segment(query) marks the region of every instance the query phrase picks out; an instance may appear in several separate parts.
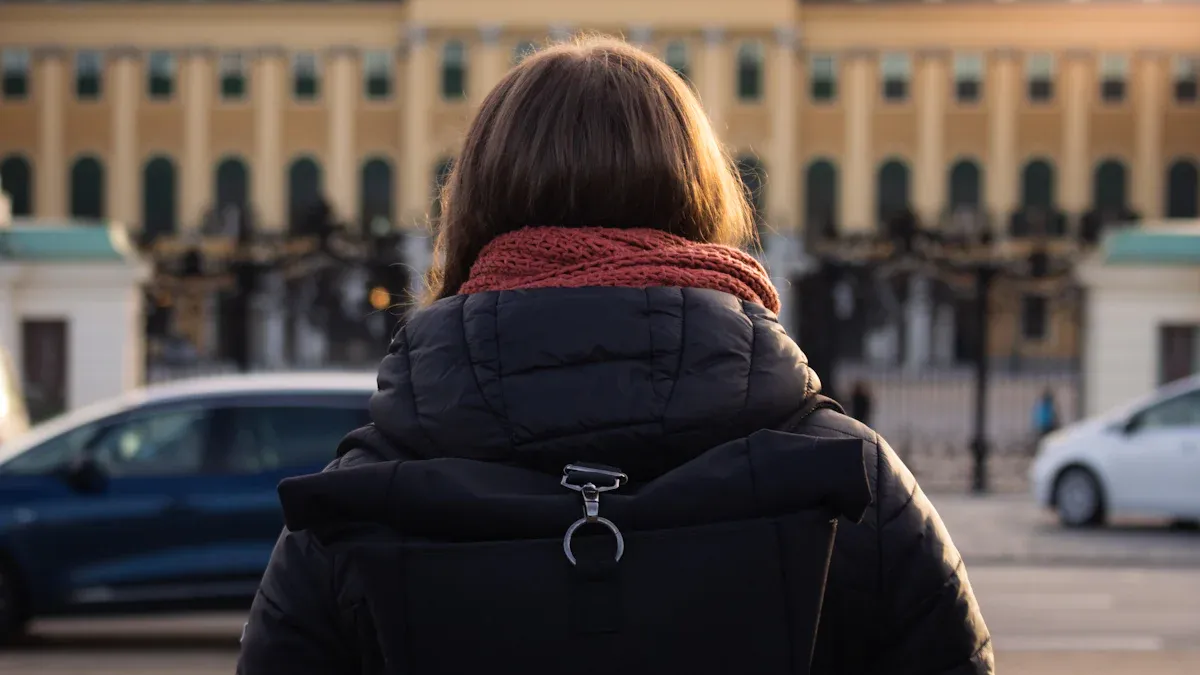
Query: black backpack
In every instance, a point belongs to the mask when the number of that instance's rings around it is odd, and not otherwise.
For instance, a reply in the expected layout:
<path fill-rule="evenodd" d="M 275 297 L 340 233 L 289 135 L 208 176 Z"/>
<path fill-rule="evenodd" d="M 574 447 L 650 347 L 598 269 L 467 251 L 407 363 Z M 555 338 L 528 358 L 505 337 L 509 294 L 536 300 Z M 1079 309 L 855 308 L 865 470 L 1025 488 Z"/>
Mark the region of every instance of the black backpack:
<path fill-rule="evenodd" d="M 838 517 L 859 520 L 870 501 L 861 440 L 834 440 L 763 430 L 743 439 L 727 443 L 648 481 L 616 468 L 581 462 L 564 467 L 561 475 L 463 458 L 383 462 L 284 481 L 279 489 L 289 529 L 311 531 L 332 554 L 340 570 L 338 596 L 358 637 L 363 675 L 504 673 L 590 675 L 745 673 L 759 675 L 808 674 Z"/>

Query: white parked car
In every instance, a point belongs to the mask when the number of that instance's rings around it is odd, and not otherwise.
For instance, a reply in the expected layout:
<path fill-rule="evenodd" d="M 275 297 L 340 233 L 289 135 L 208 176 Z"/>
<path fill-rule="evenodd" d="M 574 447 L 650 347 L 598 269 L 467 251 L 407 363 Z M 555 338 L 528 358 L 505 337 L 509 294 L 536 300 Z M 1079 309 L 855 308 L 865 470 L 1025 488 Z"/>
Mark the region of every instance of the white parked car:
<path fill-rule="evenodd" d="M 1102 524 L 1110 516 L 1140 516 L 1189 521 L 1200 520 L 1200 374 L 1168 385 L 1152 394 L 1110 412 L 1067 427 L 1048 435 L 1042 442 L 1031 472 L 1032 486 L 1038 502 L 1055 510 L 1063 524 L 1073 527 Z"/>

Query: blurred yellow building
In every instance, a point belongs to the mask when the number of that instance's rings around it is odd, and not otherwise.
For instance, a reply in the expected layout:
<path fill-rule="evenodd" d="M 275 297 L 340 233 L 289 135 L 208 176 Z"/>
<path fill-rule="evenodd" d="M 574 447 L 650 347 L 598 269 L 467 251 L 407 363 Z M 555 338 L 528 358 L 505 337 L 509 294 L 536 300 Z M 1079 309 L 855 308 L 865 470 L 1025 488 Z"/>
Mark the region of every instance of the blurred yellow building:
<path fill-rule="evenodd" d="M 834 223 L 843 231 L 871 231 L 888 212 L 909 202 L 926 222 L 941 221 L 948 212 L 985 212 L 1002 224 L 1023 207 L 1058 209 L 1074 216 L 1095 208 L 1129 207 L 1145 217 L 1196 216 L 1200 186 L 1200 3 L 1179 1 L 927 0 L 456 0 L 253 2 L 6 2 L 1 5 L 0 174 L 16 215 L 106 217 L 165 235 L 195 229 L 226 205 L 251 205 L 258 228 L 285 231 L 321 192 L 341 218 L 365 224 L 382 218 L 405 229 L 424 224 L 438 175 L 448 166 L 474 108 L 510 65 L 537 46 L 581 30 L 618 34 L 658 54 L 693 82 L 721 135 L 750 180 L 766 179 L 758 200 L 768 228 L 787 240 L 807 225 Z M 1049 354 L 1076 342 L 1045 321 L 1026 338 Z M 1000 353 L 1014 345 L 992 341 Z"/>

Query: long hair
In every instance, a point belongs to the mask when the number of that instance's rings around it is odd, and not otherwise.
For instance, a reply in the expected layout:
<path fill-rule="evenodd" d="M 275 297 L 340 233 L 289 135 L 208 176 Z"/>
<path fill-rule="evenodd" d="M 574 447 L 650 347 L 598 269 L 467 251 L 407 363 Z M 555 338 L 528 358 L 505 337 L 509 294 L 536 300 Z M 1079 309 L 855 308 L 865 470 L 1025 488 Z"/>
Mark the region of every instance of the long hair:
<path fill-rule="evenodd" d="M 611 37 L 584 37 L 531 55 L 507 73 L 485 99 L 468 130 L 461 153 L 442 189 L 434 261 L 428 279 L 433 300 L 457 295 L 482 249 L 497 236 L 528 226 L 654 228 L 701 243 L 745 244 L 756 236 L 752 211 L 729 157 L 723 150 L 694 92 L 670 67 L 650 54 Z"/>

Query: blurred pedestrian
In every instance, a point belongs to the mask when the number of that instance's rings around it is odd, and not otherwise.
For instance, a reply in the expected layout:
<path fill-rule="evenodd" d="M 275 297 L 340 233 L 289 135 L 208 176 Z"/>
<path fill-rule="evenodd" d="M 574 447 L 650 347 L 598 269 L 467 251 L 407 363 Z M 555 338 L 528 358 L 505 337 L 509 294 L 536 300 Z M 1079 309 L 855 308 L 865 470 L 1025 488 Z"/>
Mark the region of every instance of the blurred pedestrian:
<path fill-rule="evenodd" d="M 1033 427 L 1036 436 L 1039 440 L 1057 429 L 1060 424 L 1058 411 L 1054 393 L 1048 386 L 1036 402 L 1033 411 Z"/>
<path fill-rule="evenodd" d="M 776 321 L 780 299 L 761 264 L 737 247 L 754 237 L 754 219 L 730 163 L 689 85 L 658 59 L 622 42 L 591 37 L 533 54 L 511 70 L 482 101 L 443 194 L 432 301 L 412 314 L 379 368 L 379 390 L 370 403 L 374 424 L 348 435 L 325 473 L 284 481 L 279 488 L 287 526 L 277 543 L 244 632 L 239 671 L 242 675 L 341 673 L 600 672 L 783 673 L 831 673 L 986 674 L 994 671 L 990 639 L 962 562 L 935 510 L 887 443 L 820 394 L 820 380 Z"/>
<path fill-rule="evenodd" d="M 869 386 L 865 381 L 859 380 L 856 383 L 852 392 L 850 404 L 850 416 L 857 420 L 865 425 L 870 425 L 873 400 Z"/>

